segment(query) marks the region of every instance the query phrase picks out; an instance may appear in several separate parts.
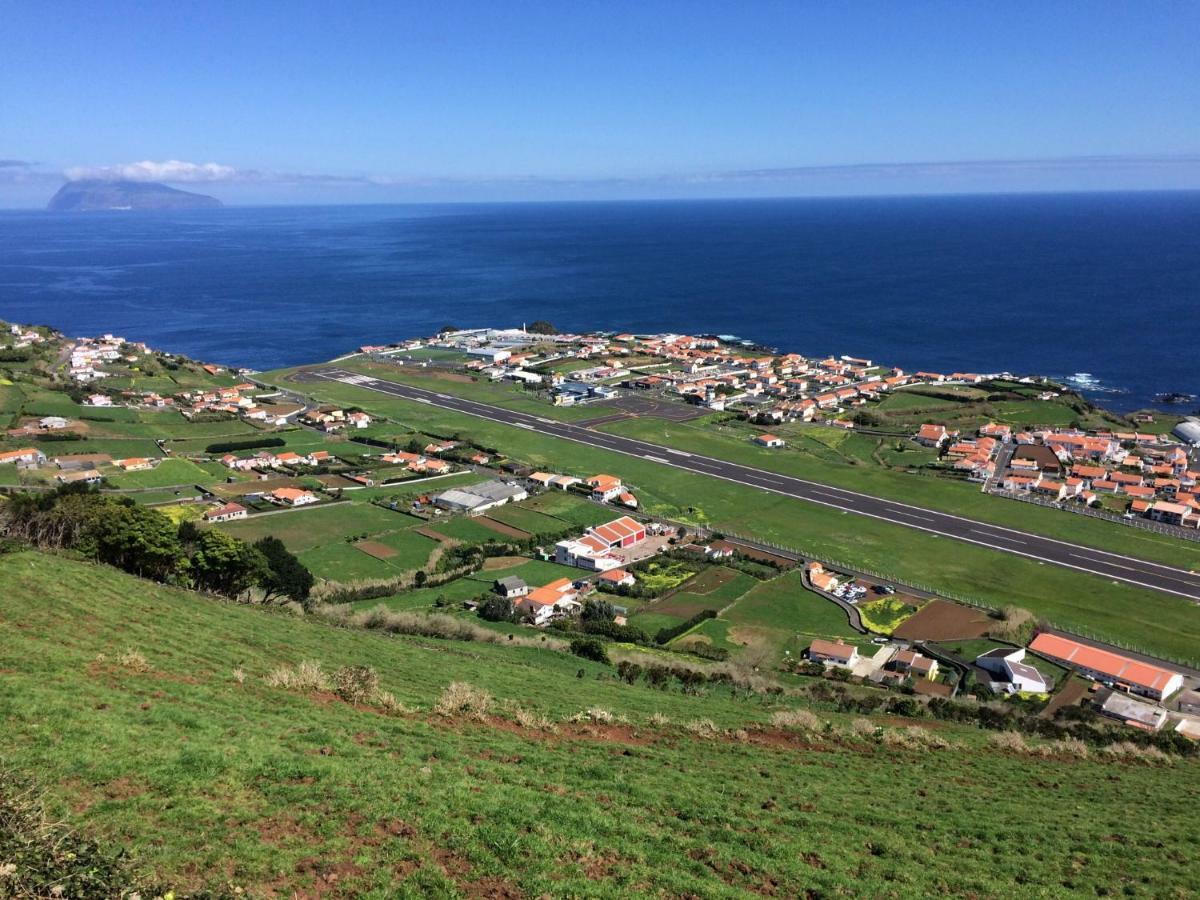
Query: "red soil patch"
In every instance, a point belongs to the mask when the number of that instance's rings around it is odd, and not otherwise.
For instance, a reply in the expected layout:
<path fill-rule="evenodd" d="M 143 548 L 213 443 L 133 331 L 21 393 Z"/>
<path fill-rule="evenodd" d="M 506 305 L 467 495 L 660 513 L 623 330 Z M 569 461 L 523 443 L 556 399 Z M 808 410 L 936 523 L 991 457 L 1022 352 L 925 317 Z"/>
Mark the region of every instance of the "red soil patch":
<path fill-rule="evenodd" d="M 895 629 L 893 636 L 905 640 L 918 640 L 939 641 L 982 637 L 992 621 L 986 613 L 979 610 L 942 600 L 935 599 L 930 601 L 919 611 Z"/>
<path fill-rule="evenodd" d="M 412 529 L 417 533 L 441 543 L 446 543 L 451 542 L 454 540 L 428 526 Z"/>
<path fill-rule="evenodd" d="M 492 571 L 516 567 L 530 561 L 528 557 L 516 556 L 492 557 L 485 560 L 481 570 L 485 571 Z"/>
<path fill-rule="evenodd" d="M 1068 706 L 1074 706 L 1089 693 L 1089 683 L 1077 678 L 1070 678 L 1062 688 L 1049 702 L 1041 715 L 1046 718 L 1052 718 L 1059 710 Z"/>
<path fill-rule="evenodd" d="M 364 540 L 355 543 L 353 546 L 370 556 L 382 560 L 386 560 L 395 557 L 399 553 L 395 549 L 376 541 Z"/>
<path fill-rule="evenodd" d="M 727 583 L 735 579 L 738 573 L 730 569 L 719 567 L 706 569 L 679 587 L 680 591 L 698 594 L 707 594 L 712 592 Z"/>
<path fill-rule="evenodd" d="M 479 516 L 474 520 L 484 526 L 505 536 L 520 540 L 526 540 L 532 537 L 531 533 L 514 527 L 486 516 Z"/>

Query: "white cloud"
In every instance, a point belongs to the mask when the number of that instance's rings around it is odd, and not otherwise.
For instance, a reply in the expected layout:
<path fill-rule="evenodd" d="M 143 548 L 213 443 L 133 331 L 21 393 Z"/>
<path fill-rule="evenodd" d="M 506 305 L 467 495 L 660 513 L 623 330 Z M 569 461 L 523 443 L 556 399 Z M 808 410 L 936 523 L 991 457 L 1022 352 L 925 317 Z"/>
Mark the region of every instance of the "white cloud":
<path fill-rule="evenodd" d="M 188 183 L 209 183 L 259 180 L 258 173 L 212 162 L 196 163 L 177 160 L 157 161 L 146 160 L 138 162 L 107 166 L 79 166 L 66 169 L 64 175 L 71 181 L 90 179 L 113 181 L 121 180 L 130 181 Z"/>

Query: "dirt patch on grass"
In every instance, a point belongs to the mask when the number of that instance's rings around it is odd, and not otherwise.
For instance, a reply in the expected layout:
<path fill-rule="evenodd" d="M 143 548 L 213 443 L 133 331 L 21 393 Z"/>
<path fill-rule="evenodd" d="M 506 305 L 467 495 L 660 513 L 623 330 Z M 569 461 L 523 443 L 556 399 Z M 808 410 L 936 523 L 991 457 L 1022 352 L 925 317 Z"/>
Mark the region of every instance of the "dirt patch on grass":
<path fill-rule="evenodd" d="M 1049 702 L 1041 715 L 1045 718 L 1051 718 L 1060 710 L 1066 707 L 1076 705 L 1089 693 L 1089 683 L 1079 678 L 1070 678 L 1065 685 Z"/>
<path fill-rule="evenodd" d="M 475 518 L 476 522 L 481 525 L 499 533 L 499 534 L 519 540 L 527 540 L 532 537 L 531 533 L 514 527 L 486 516 L 480 516 Z"/>
<path fill-rule="evenodd" d="M 432 526 L 422 526 L 412 530 L 416 533 L 442 543 L 446 543 L 453 542 L 453 539 L 437 531 Z"/>
<path fill-rule="evenodd" d="M 923 640 L 936 641 L 981 638 L 993 621 L 985 612 L 979 610 L 942 600 L 935 599 L 928 602 L 922 609 L 899 625 L 893 633 L 894 637 L 906 640 Z"/>
<path fill-rule="evenodd" d="M 392 558 L 398 555 L 398 551 L 377 541 L 367 540 L 357 542 L 353 545 L 359 550 L 376 559 L 385 560 Z"/>
<path fill-rule="evenodd" d="M 481 570 L 485 571 L 492 571 L 516 567 L 530 561 L 529 558 L 520 556 L 504 556 L 500 557 L 492 557 L 485 560 Z"/>
<path fill-rule="evenodd" d="M 681 590 L 696 594 L 708 594 L 735 579 L 738 573 L 730 569 L 719 567 L 714 567 L 706 569 L 681 586 Z"/>

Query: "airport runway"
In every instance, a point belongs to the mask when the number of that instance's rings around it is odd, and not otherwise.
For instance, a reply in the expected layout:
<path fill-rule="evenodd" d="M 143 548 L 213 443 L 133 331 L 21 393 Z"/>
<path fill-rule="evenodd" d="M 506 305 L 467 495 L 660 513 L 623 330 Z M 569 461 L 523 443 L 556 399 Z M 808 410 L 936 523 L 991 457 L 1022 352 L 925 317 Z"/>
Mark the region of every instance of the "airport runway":
<path fill-rule="evenodd" d="M 1200 573 L 1047 537 L 844 489 L 633 439 L 591 430 L 575 425 L 334 368 L 324 368 L 300 374 L 298 380 L 325 380 L 340 381 L 407 400 L 423 403 L 725 480 L 761 490 L 884 521 L 956 540 L 1103 577 L 1115 581 L 1200 601 Z"/>

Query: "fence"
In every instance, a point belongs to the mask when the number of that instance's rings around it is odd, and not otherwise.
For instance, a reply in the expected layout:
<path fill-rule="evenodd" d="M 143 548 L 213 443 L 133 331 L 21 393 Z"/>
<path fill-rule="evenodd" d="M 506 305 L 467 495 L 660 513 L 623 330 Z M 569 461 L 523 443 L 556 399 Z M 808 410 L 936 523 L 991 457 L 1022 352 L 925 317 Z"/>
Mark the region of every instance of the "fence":
<path fill-rule="evenodd" d="M 1127 518 L 1121 515 L 1104 510 L 1094 509 L 1081 504 L 1066 504 L 1059 501 L 1052 501 L 1022 493 L 1003 489 L 993 489 L 989 492 L 997 496 L 1070 512 L 1186 540 L 1200 543 L 1200 529 L 1189 529 L 1138 517 Z"/>
<path fill-rule="evenodd" d="M 860 566 L 799 549 L 730 532 L 724 532 L 724 536 L 730 540 L 799 560 L 805 559 L 819 562 L 834 569 L 865 576 L 887 582 L 931 596 L 944 598 L 989 613 L 998 612 L 997 608 L 976 598 L 971 598 L 938 588 L 906 581 L 889 574 L 877 572 Z M 1168 656 L 1152 655 L 1135 645 L 1098 635 L 1077 626 L 1065 626 L 1039 616 L 1039 622 L 1050 628 L 1072 637 L 1079 637 L 1107 647 L 1123 650 L 1152 659 L 1168 662 L 1194 670 L 1200 663 L 1197 659 Z"/>

